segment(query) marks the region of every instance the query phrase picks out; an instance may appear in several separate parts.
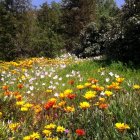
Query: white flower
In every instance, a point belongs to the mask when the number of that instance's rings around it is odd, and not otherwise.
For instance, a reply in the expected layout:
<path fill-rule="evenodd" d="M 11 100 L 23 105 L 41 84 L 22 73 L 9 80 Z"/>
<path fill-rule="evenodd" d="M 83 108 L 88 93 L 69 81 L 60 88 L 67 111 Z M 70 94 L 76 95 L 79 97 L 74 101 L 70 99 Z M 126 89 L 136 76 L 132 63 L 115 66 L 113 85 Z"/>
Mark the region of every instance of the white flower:
<path fill-rule="evenodd" d="M 32 91 L 27 91 L 28 94 L 32 93 L 30 92 Z"/>
<path fill-rule="evenodd" d="M 54 94 L 55 97 L 59 97 L 59 94 L 57 93 Z"/>
<path fill-rule="evenodd" d="M 101 76 L 105 75 L 105 72 L 101 72 Z"/>
<path fill-rule="evenodd" d="M 99 94 L 103 96 L 106 94 L 103 92 L 103 91 Z"/>
<path fill-rule="evenodd" d="M 115 74 L 115 78 L 119 78 L 119 75 Z"/>
<path fill-rule="evenodd" d="M 65 83 L 63 83 L 62 86 L 65 86 Z"/>
<path fill-rule="evenodd" d="M 46 76 L 43 75 L 41 75 L 40 78 L 42 79 Z"/>
<path fill-rule="evenodd" d="M 4 78 L 2 76 L 1 81 L 4 81 Z"/>
<path fill-rule="evenodd" d="M 35 85 L 38 85 L 38 83 L 35 83 Z"/>
<path fill-rule="evenodd" d="M 59 83 L 57 82 L 54 84 L 59 85 Z"/>
<path fill-rule="evenodd" d="M 32 90 L 35 88 L 32 86 L 30 86 L 29 89 Z"/>
<path fill-rule="evenodd" d="M 62 77 L 60 77 L 59 80 L 60 82 L 62 79 Z"/>
<path fill-rule="evenodd" d="M 55 75 L 53 78 L 54 80 L 57 79 L 58 79 L 58 75 Z"/>
<path fill-rule="evenodd" d="M 110 72 L 109 75 L 112 76 L 114 75 L 113 72 Z"/>
<path fill-rule="evenodd" d="M 66 76 L 67 78 L 71 76 L 67 74 Z"/>
<path fill-rule="evenodd" d="M 108 82 L 111 80 L 108 78 L 106 78 L 105 81 Z"/>
<path fill-rule="evenodd" d="M 80 78 L 79 80 L 80 82 L 83 81 L 83 78 Z"/>

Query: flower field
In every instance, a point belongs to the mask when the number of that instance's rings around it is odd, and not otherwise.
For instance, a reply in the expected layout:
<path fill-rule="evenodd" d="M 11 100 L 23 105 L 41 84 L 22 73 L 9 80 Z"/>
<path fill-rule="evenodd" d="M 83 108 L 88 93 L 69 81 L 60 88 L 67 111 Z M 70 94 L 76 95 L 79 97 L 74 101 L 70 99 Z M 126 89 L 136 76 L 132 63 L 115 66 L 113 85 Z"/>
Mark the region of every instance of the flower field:
<path fill-rule="evenodd" d="M 53 59 L 41 58 L 36 58 L 21 60 L 14 62 L 0 62 L 0 136 L 0 140 L 139 140 L 140 138 L 140 71 L 127 68 L 121 64 L 112 63 L 112 64 L 106 66 L 101 63 L 90 60 L 83 60 L 70 56 L 65 55 L 60 58 Z"/>

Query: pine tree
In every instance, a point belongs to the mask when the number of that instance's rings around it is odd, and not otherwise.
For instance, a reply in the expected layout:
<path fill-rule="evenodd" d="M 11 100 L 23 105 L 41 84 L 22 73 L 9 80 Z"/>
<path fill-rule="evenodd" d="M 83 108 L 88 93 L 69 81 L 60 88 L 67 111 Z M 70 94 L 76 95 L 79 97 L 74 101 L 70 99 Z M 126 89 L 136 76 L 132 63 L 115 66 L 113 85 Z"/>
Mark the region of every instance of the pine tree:
<path fill-rule="evenodd" d="M 28 15 L 28 11 L 30 7 L 30 1 L 28 0 L 1 0 L 0 3 L 0 19 L 1 17 L 0 24 L 0 46 L 0 57 L 3 59 L 11 60 L 17 57 L 21 57 L 27 55 L 27 50 L 29 45 L 30 31 L 29 33 L 30 27 L 30 21 Z"/>
<path fill-rule="evenodd" d="M 66 40 L 66 49 L 68 50 L 72 50 L 78 42 L 78 39 L 81 31 L 86 25 L 92 21 L 95 21 L 95 4 L 96 6 L 95 0 L 63 0 L 62 3 L 62 8 L 63 14 L 62 18 L 64 26 L 64 37 Z"/>

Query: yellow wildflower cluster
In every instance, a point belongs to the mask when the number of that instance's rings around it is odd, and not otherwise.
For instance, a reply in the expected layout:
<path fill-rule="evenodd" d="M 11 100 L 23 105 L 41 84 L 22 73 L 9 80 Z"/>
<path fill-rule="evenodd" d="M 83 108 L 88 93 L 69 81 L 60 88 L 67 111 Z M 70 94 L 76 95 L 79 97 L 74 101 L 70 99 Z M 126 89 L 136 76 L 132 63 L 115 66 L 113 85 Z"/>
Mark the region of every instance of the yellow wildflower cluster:
<path fill-rule="evenodd" d="M 92 99 L 92 98 L 96 97 L 96 92 L 94 91 L 87 91 L 83 97 L 87 99 L 88 100 Z"/>
<path fill-rule="evenodd" d="M 80 106 L 81 109 L 85 109 L 90 108 L 90 104 L 87 102 L 82 102 L 81 101 Z"/>
<path fill-rule="evenodd" d="M 20 126 L 20 123 L 11 123 L 8 125 L 10 130 L 13 132 L 17 131 Z"/>
<path fill-rule="evenodd" d="M 24 137 L 23 140 L 38 140 L 40 138 L 40 134 L 37 132 L 33 132 L 33 134 L 29 135 Z"/>

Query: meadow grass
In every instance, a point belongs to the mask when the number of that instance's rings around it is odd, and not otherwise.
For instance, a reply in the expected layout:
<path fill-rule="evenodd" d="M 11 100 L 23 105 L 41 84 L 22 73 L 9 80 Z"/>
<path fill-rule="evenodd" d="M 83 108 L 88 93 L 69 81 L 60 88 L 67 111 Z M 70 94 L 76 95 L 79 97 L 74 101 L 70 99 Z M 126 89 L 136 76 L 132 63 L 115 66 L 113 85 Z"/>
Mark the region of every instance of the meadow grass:
<path fill-rule="evenodd" d="M 54 60 L 48 59 L 42 59 L 36 58 L 17 62 L 1 63 L 1 79 L 0 86 L 2 87 L 0 90 L 0 140 L 12 139 L 15 140 L 58 140 L 56 139 L 65 140 L 138 140 L 140 137 L 140 120 L 139 122 L 140 114 L 140 70 L 129 68 L 121 63 L 116 63 L 114 62 L 107 65 L 102 61 L 84 60 L 80 60 L 72 58 Z"/>

